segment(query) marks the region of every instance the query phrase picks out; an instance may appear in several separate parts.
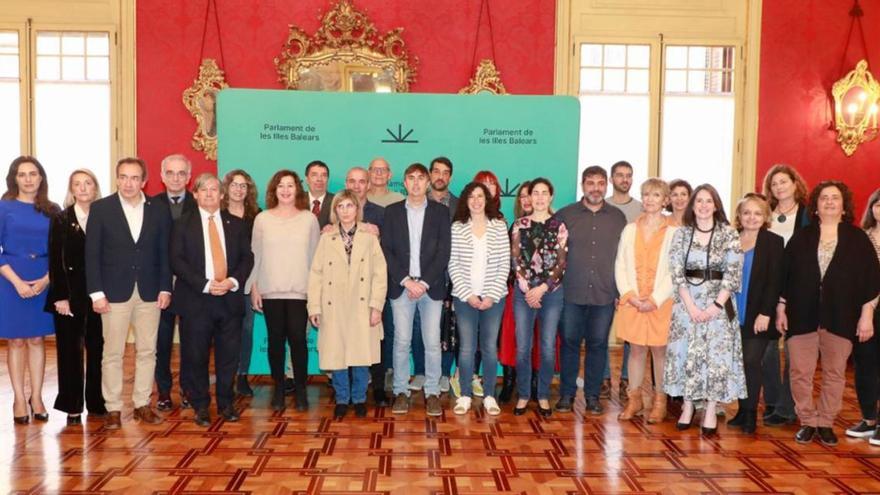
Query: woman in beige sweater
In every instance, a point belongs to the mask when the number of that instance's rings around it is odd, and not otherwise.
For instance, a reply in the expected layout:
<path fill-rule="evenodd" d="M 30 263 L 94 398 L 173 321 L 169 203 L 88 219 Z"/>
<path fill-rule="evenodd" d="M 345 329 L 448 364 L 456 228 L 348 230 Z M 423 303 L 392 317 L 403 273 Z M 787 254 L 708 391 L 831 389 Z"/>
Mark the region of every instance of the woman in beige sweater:
<path fill-rule="evenodd" d="M 284 371 L 285 343 L 289 343 L 294 371 L 296 409 L 304 412 L 307 408 L 306 381 L 308 370 L 306 341 L 308 316 L 306 308 L 309 269 L 319 238 L 318 220 L 307 208 L 307 195 L 297 174 L 289 169 L 275 172 L 267 187 L 266 200 L 267 209 L 256 216 L 254 223 L 252 242 L 255 263 L 252 276 L 251 297 L 254 310 L 264 313 L 268 337 L 268 358 L 275 387 L 272 403 L 273 410 L 280 411 L 285 408 L 284 389 Z"/>
<path fill-rule="evenodd" d="M 387 265 L 378 239 L 360 220 L 359 201 L 353 192 L 345 190 L 334 195 L 330 214 L 331 226 L 321 236 L 311 267 L 308 286 L 308 310 L 311 323 L 318 329 L 318 346 L 321 369 L 331 371 L 336 403 L 334 417 L 342 419 L 352 403 L 358 417 L 366 416 L 366 391 L 369 378 L 369 366 L 381 360 L 380 344 L 383 337 L 382 316 L 387 287 Z"/>

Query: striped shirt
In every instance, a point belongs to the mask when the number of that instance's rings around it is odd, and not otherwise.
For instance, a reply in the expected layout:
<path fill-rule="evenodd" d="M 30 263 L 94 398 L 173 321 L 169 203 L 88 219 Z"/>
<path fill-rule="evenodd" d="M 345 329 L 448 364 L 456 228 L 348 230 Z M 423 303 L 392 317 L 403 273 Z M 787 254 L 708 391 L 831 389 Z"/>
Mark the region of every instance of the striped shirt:
<path fill-rule="evenodd" d="M 510 255 L 510 244 L 507 232 L 506 222 L 502 219 L 492 219 L 487 222 L 485 235 L 487 250 L 486 268 L 481 294 L 473 294 L 471 279 L 471 270 L 474 254 L 474 239 L 471 222 L 464 223 L 458 222 L 453 223 L 451 227 L 451 254 L 449 264 L 449 274 L 452 281 L 452 294 L 458 299 L 465 301 L 472 295 L 480 295 L 491 299 L 497 302 L 507 294 L 507 281 L 511 266 Z"/>

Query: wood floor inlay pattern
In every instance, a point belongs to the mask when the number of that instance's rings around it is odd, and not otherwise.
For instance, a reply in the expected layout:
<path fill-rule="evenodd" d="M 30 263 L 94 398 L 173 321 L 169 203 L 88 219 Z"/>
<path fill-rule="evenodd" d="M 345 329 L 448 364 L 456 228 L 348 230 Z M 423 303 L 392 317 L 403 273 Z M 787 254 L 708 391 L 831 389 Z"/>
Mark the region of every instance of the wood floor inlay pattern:
<path fill-rule="evenodd" d="M 342 421 L 332 420 L 333 406 L 325 383 L 309 385 L 310 411 L 298 414 L 291 406 L 281 414 L 270 411 L 271 385 L 262 379 L 255 387 L 256 397 L 235 402 L 242 415 L 240 423 L 223 422 L 212 409 L 213 425 L 203 429 L 192 423 L 193 411 L 177 409 L 165 415 L 165 423 L 153 427 L 133 422 L 130 408 L 123 413 L 123 429 L 108 432 L 101 421 L 86 417 L 83 426 L 66 427 L 64 414 L 51 409 L 49 424 L 12 425 L 12 396 L 4 366 L 1 373 L 4 409 L 0 411 L 0 487 L 7 493 L 130 494 L 286 493 L 299 494 L 467 494 L 754 493 L 880 493 L 880 448 L 869 446 L 866 440 L 847 439 L 842 431 L 859 417 L 850 374 L 842 414 L 835 427 L 841 442 L 837 447 L 795 444 L 793 437 L 797 427 L 760 428 L 754 437 L 720 425 L 717 438 L 700 438 L 698 426 L 684 432 L 676 431 L 673 419 L 656 426 L 637 421 L 617 422 L 620 405 L 615 398 L 605 402 L 606 412 L 600 416 L 585 415 L 582 398 L 573 414 L 556 414 L 545 420 L 533 410 L 521 417 L 512 416 L 509 405 L 500 417 L 485 416 L 475 399 L 475 409 L 466 416 L 454 416 L 446 396 L 444 416 L 425 418 L 422 394 L 415 394 L 409 415 L 393 415 L 388 409 L 370 409 L 368 418 L 355 418 L 351 411 Z M 44 401 L 51 406 L 56 390 L 54 349 L 50 344 Z M 132 370 L 127 368 L 126 395 L 130 391 Z M 619 352 L 612 352 L 613 362 L 619 367 Z"/>

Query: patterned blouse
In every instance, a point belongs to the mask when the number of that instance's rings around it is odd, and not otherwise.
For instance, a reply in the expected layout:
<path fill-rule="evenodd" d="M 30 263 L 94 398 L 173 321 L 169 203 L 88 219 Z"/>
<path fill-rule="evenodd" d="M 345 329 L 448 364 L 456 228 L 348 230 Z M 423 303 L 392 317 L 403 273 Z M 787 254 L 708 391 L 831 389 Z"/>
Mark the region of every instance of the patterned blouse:
<path fill-rule="evenodd" d="M 513 225 L 511 255 L 519 287 L 522 292 L 526 292 L 530 289 L 545 283 L 551 292 L 557 289 L 561 284 L 565 269 L 566 261 L 568 231 L 564 223 L 553 215 L 543 222 L 534 221 L 527 217 L 520 218 Z"/>

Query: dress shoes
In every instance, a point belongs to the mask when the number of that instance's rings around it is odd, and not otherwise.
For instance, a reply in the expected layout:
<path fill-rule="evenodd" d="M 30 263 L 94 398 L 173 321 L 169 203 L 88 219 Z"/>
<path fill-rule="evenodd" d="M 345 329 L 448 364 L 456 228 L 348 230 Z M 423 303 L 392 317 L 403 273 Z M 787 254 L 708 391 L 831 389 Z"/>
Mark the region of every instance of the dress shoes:
<path fill-rule="evenodd" d="M 285 407 L 285 392 L 283 386 L 276 386 L 273 394 L 273 398 L 271 404 L 273 410 L 277 412 L 284 411 Z"/>
<path fill-rule="evenodd" d="M 557 412 L 571 412 L 573 407 L 573 398 L 569 396 L 561 396 L 554 407 Z"/>
<path fill-rule="evenodd" d="M 67 426 L 77 426 L 82 425 L 82 417 L 81 413 L 76 415 L 68 415 L 66 421 Z"/>
<path fill-rule="evenodd" d="M 775 427 L 790 425 L 794 424 L 796 422 L 796 418 L 787 418 L 778 414 L 774 413 L 769 416 L 764 416 L 764 426 Z"/>
<path fill-rule="evenodd" d="M 34 410 L 31 399 L 29 399 L 28 404 L 30 408 L 32 414 L 35 421 L 45 422 L 49 422 L 49 416 L 48 412 L 38 413 Z"/>
<path fill-rule="evenodd" d="M 811 426 L 802 426 L 795 435 L 795 439 L 797 443 L 804 444 L 808 444 L 812 441 L 816 434 L 816 428 Z"/>
<path fill-rule="evenodd" d="M 542 417 L 546 418 L 550 418 L 552 415 L 552 409 L 548 407 L 549 408 L 544 408 L 539 405 L 538 408 L 538 412 Z"/>
<path fill-rule="evenodd" d="M 375 407 L 386 407 L 389 405 L 387 395 L 385 391 L 380 387 L 374 389 L 374 399 Z"/>
<path fill-rule="evenodd" d="M 358 404 L 354 404 L 355 417 L 362 418 L 366 417 L 367 413 L 367 408 L 365 403 L 356 403 Z"/>
<path fill-rule="evenodd" d="M 194 421 L 197 426 L 204 427 L 206 428 L 210 426 L 212 421 L 211 420 L 210 414 L 207 408 L 200 408 L 195 411 L 194 417 Z"/>
<path fill-rule="evenodd" d="M 339 420 L 343 419 L 347 413 L 348 409 L 348 404 L 337 404 L 334 409 L 334 419 Z"/>
<path fill-rule="evenodd" d="M 227 422 L 238 422 L 240 419 L 240 415 L 231 404 L 219 410 L 219 415 Z"/>
<path fill-rule="evenodd" d="M 838 443 L 838 439 L 831 427 L 817 427 L 817 433 L 818 439 L 821 444 L 828 446 L 836 446 Z"/>
<path fill-rule="evenodd" d="M 248 382 L 247 375 L 242 374 L 238 375 L 237 382 L 236 386 L 237 392 L 240 396 L 247 397 L 254 397 L 254 392 Z"/>
<path fill-rule="evenodd" d="M 300 391 L 298 390 L 295 394 L 295 409 L 300 412 L 304 412 L 308 410 L 309 404 L 306 392 L 305 390 Z"/>
<path fill-rule="evenodd" d="M 156 406 L 159 411 L 167 412 L 173 410 L 173 403 L 171 399 L 170 394 L 166 393 L 160 393 L 157 400 Z"/>
<path fill-rule="evenodd" d="M 121 428 L 121 411 L 109 411 L 105 419 L 104 428 L 108 430 L 117 430 Z"/>
<path fill-rule="evenodd" d="M 284 391 L 286 395 L 291 396 L 294 394 L 295 390 L 295 383 L 293 378 L 287 377 L 286 376 L 284 383 Z"/>
<path fill-rule="evenodd" d="M 134 409 L 134 419 L 142 422 L 148 424 L 156 425 L 161 424 L 164 420 L 154 412 L 150 406 L 142 406 Z"/>

